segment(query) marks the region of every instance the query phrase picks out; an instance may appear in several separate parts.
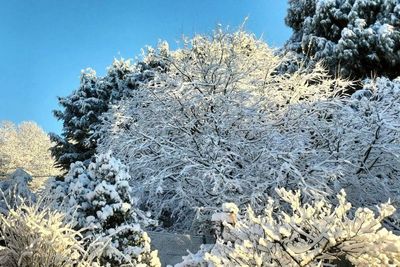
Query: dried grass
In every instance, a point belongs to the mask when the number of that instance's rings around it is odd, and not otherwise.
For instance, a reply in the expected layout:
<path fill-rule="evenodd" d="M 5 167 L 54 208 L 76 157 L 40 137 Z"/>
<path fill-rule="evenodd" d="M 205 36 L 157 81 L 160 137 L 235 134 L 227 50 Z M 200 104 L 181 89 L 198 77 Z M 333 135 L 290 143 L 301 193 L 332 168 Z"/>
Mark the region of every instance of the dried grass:
<path fill-rule="evenodd" d="M 77 266 L 81 267 L 100 266 L 95 262 L 101 252 L 103 246 L 99 243 L 94 243 L 89 245 L 86 251 L 83 237 L 79 231 L 74 230 L 70 224 L 65 222 L 63 213 L 51 210 L 48 205 L 43 205 L 43 200 L 33 204 L 22 204 L 13 209 L 10 209 L 7 215 L 0 215 L 0 234 L 4 247 L 0 251 L 0 266 L 36 267 L 50 266 L 58 267 Z"/>

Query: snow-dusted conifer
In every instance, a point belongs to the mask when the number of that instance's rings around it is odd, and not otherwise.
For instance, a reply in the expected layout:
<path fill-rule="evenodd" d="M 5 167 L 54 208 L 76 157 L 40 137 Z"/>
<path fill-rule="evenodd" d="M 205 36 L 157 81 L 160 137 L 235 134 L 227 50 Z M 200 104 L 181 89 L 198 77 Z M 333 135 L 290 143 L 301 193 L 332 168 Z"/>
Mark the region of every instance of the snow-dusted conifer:
<path fill-rule="evenodd" d="M 61 136 L 55 134 L 51 134 L 51 139 L 56 143 L 52 149 L 52 153 L 56 158 L 58 166 L 68 170 L 70 164 L 77 161 L 88 162 L 94 154 L 97 146 L 97 142 L 101 135 L 99 131 L 100 120 L 100 116 L 109 109 L 110 105 L 124 96 L 129 96 L 131 91 L 137 88 L 139 84 L 153 78 L 153 69 L 159 70 L 165 68 L 165 64 L 162 61 L 140 62 L 133 64 L 128 60 L 120 59 L 114 61 L 112 65 L 108 68 L 107 76 L 101 77 L 97 76 L 95 71 L 91 69 L 82 70 L 79 88 L 70 95 L 66 97 L 59 97 L 59 103 L 63 109 L 54 111 L 55 117 L 63 122 L 63 128 Z"/>
<path fill-rule="evenodd" d="M 147 266 L 159 266 L 157 251 L 150 251 L 150 239 L 141 227 L 153 223 L 143 212 L 136 208 L 135 201 L 131 195 L 132 191 L 128 182 L 130 178 L 125 166 L 108 153 L 96 156 L 95 161 L 89 164 L 88 168 L 81 162 L 73 163 L 63 182 L 54 182 L 52 191 L 61 209 L 67 212 L 69 218 L 75 220 L 77 229 L 88 228 L 84 233 L 91 240 L 108 240 L 109 244 L 103 253 L 102 262 L 114 266 L 124 264 L 128 266 L 136 266 L 140 264 L 147 264 Z"/>
<path fill-rule="evenodd" d="M 290 0 L 286 23 L 294 30 L 293 35 L 286 45 L 287 49 L 303 54 L 313 63 L 323 59 L 328 65 L 333 75 L 339 73 L 346 76 L 357 77 L 363 77 L 376 74 L 394 77 L 400 75 L 400 3 L 396 0 Z"/>
<path fill-rule="evenodd" d="M 99 93 L 96 89 L 97 77 L 95 71 L 91 69 L 87 69 L 81 72 L 80 87 L 69 96 L 59 98 L 59 103 L 64 109 L 63 111 L 59 110 L 54 111 L 55 117 L 63 122 L 63 128 L 62 135 L 51 134 L 52 141 L 56 143 L 51 152 L 57 161 L 57 165 L 67 170 L 71 163 L 78 161 L 84 161 L 90 159 L 95 152 L 96 140 L 91 138 L 93 133 L 92 125 L 98 121 L 98 117 L 102 112 L 106 111 L 110 95 L 109 91 Z"/>

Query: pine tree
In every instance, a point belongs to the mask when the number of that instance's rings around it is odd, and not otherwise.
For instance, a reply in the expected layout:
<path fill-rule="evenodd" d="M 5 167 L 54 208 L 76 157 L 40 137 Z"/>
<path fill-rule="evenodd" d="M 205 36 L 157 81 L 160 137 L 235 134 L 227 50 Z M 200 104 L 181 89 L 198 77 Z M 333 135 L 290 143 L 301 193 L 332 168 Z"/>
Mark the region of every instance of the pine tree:
<path fill-rule="evenodd" d="M 54 111 L 54 114 L 57 119 L 63 122 L 63 127 L 61 136 L 53 133 L 50 136 L 55 145 L 52 149 L 52 154 L 56 158 L 58 166 L 68 171 L 71 163 L 78 161 L 88 163 L 96 151 L 97 141 L 101 134 L 99 127 L 101 123 L 100 117 L 104 112 L 108 111 L 111 105 L 125 96 L 129 96 L 130 92 L 135 89 L 142 83 L 153 78 L 153 70 L 163 71 L 167 65 L 161 60 L 157 61 L 152 59 L 151 52 L 148 52 L 144 61 L 133 64 L 128 60 L 114 60 L 113 64 L 108 68 L 107 76 L 102 77 L 98 77 L 93 69 L 87 69 L 81 72 L 80 87 L 67 97 L 59 97 L 59 103 L 63 109 Z"/>
<path fill-rule="evenodd" d="M 85 229 L 84 234 L 88 240 L 100 240 L 109 244 L 104 250 L 101 261 L 104 265 L 111 264 L 111 266 L 136 266 L 141 263 L 147 266 L 160 266 L 156 251 L 150 251 L 150 239 L 141 227 L 154 223 L 141 211 L 136 206 L 135 200 L 131 196 L 132 190 L 128 182 L 131 178 L 125 166 L 118 160 L 112 157 L 110 152 L 96 156 L 94 161 L 87 167 L 81 162 L 74 163 L 63 181 L 56 181 L 51 185 L 52 195 L 60 206 L 56 208 L 66 211 L 67 218 L 75 222 L 77 229 Z"/>
<path fill-rule="evenodd" d="M 295 51 L 306 57 L 311 65 L 317 61 L 324 60 L 330 68 L 331 74 L 339 74 L 356 78 L 368 76 L 375 74 L 393 77 L 400 75 L 400 2 L 395 0 L 290 0 L 286 24 L 293 29 L 293 35 L 285 47 L 290 51 Z"/>
<path fill-rule="evenodd" d="M 59 98 L 59 103 L 64 109 L 64 111 L 57 110 L 53 112 L 57 119 L 63 121 L 63 128 L 62 137 L 51 133 L 51 140 L 57 144 L 52 149 L 52 154 L 56 157 L 58 166 L 68 169 L 71 163 L 79 160 L 83 161 L 90 158 L 95 153 L 95 140 L 91 139 L 92 133 L 92 128 L 93 124 L 98 122 L 98 115 L 107 110 L 107 105 L 110 92 L 108 91 L 100 92 L 96 90 L 97 77 L 95 71 L 88 69 L 81 72 L 80 87 L 69 96 Z"/>

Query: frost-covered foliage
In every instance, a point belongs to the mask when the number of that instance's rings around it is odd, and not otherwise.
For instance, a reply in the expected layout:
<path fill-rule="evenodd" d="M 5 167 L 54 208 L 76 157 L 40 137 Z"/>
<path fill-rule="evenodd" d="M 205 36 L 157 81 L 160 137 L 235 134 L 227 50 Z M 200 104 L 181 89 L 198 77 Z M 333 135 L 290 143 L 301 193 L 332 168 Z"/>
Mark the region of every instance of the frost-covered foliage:
<path fill-rule="evenodd" d="M 184 257 L 184 261 L 176 266 L 182 267 L 187 266 L 331 266 L 340 259 L 345 259 L 355 266 L 398 266 L 400 262 L 400 237 L 395 235 L 383 227 L 382 220 L 394 212 L 394 207 L 388 203 L 378 205 L 378 217 L 369 208 L 359 208 L 351 215 L 351 204 L 346 201 L 346 195 L 343 189 L 337 196 L 339 205 L 333 206 L 330 201 L 322 200 L 302 204 L 300 191 L 287 191 L 283 188 L 276 191 L 285 204 L 290 206 L 290 211 L 279 202 L 269 199 L 265 209 L 262 214 L 258 215 L 249 207 L 244 216 L 240 216 L 235 223 L 223 222 L 224 228 L 222 235 L 213 247 L 205 247 L 197 253 Z M 232 212 L 226 215 L 231 216 Z"/>
<path fill-rule="evenodd" d="M 175 264 L 174 267 L 206 267 L 210 266 L 206 260 L 205 259 L 206 254 L 210 253 L 214 245 L 215 244 L 202 244 L 200 247 L 199 251 L 192 253 L 188 250 L 188 255 L 184 256 L 182 256 L 182 262 Z"/>
<path fill-rule="evenodd" d="M 51 138 L 56 144 L 52 149 L 52 153 L 57 160 L 57 165 L 67 170 L 71 163 L 78 161 L 89 161 L 94 154 L 96 149 L 96 145 L 100 135 L 98 131 L 99 121 L 100 115 L 109 109 L 110 104 L 127 95 L 141 83 L 152 78 L 153 69 L 161 71 L 166 66 L 161 62 L 150 61 L 133 64 L 128 60 L 121 59 L 115 60 L 109 68 L 106 76 L 102 77 L 97 76 L 95 71 L 91 69 L 82 70 L 79 88 L 70 95 L 66 97 L 59 97 L 59 103 L 63 109 L 54 111 L 55 117 L 63 122 L 63 128 L 61 136 L 55 134 L 51 134 Z"/>
<path fill-rule="evenodd" d="M 232 33 L 216 30 L 212 36 L 198 36 L 186 41 L 184 48 L 171 52 L 163 42 L 158 50 L 154 50 L 152 57 L 169 62 L 169 69 L 164 72 L 156 72 L 152 81 L 139 87 L 130 97 L 119 102 L 104 116 L 103 135 L 98 148 L 100 152 L 114 151 L 114 155 L 129 166 L 134 191 L 141 204 L 153 211 L 156 217 L 164 221 L 164 227 L 172 221 L 172 229 L 199 230 L 198 222 L 203 223 L 212 211 L 227 201 L 237 200 L 240 206 L 250 203 L 260 209 L 266 192 L 278 185 L 313 187 L 325 192 L 327 186 L 318 175 L 309 180 L 298 173 L 296 163 L 304 167 L 304 162 L 301 158 L 308 144 L 306 133 L 302 133 L 298 127 L 300 116 L 305 112 L 300 107 L 293 114 L 291 106 L 302 102 L 306 107 L 313 102 L 327 100 L 350 85 L 344 80 L 332 80 L 319 65 L 310 73 L 305 74 L 300 70 L 290 75 L 276 75 L 275 69 L 282 62 L 265 43 L 242 31 Z"/>
<path fill-rule="evenodd" d="M 60 174 L 60 170 L 54 167 L 55 162 L 49 150 L 52 146 L 49 136 L 34 122 L 24 122 L 19 125 L 16 125 L 10 122 L 4 121 L 0 123 L 0 177 L 14 172 L 17 168 L 21 168 L 28 172 L 34 176 L 46 176 L 35 178 L 34 183 L 34 189 L 38 189 L 49 176 L 54 176 Z"/>
<path fill-rule="evenodd" d="M 345 187 L 354 206 L 372 206 L 386 201 L 390 197 L 397 208 L 399 204 L 399 159 L 400 151 L 398 118 L 400 110 L 400 82 L 383 78 L 366 82 L 365 87 L 350 98 L 336 96 L 352 84 L 339 79 L 334 80 L 317 64 L 314 70 L 306 73 L 300 70 L 291 74 L 277 75 L 274 71 L 281 61 L 264 43 L 243 32 L 229 33 L 216 31 L 212 37 L 196 36 L 182 49 L 153 55 L 170 62 L 170 69 L 164 73 L 155 73 L 154 82 L 140 86 L 130 98 L 121 101 L 105 114 L 103 129 L 105 133 L 99 145 L 99 151 L 113 150 L 115 155 L 129 166 L 134 191 L 140 203 L 153 212 L 157 218 L 164 222 L 164 227 L 172 223 L 170 230 L 197 230 L 205 225 L 212 212 L 223 203 L 234 201 L 241 207 L 250 204 L 257 212 L 262 211 L 266 195 L 273 195 L 275 187 L 283 186 L 289 189 L 301 188 L 307 197 L 334 195 Z"/>
<path fill-rule="evenodd" d="M 73 229 L 72 226 L 64 221 L 64 214 L 52 210 L 43 206 L 41 200 L 38 203 L 30 205 L 22 204 L 15 208 L 11 209 L 7 215 L 0 215 L 0 236 L 4 247 L 0 247 L 0 266 L 15 267 L 40 267 L 44 266 L 65 267 L 92 267 L 96 266 L 96 260 L 99 250 L 92 247 L 94 250 L 87 250 L 84 246 L 84 241 L 80 232 Z"/>
<path fill-rule="evenodd" d="M 83 235 L 90 240 L 101 240 L 110 244 L 105 249 L 101 260 L 101 264 L 111 264 L 111 266 L 137 266 L 141 264 L 148 264 L 145 266 L 159 266 L 157 251 L 150 251 L 150 240 L 139 224 L 147 225 L 153 222 L 145 214 L 135 207 L 135 202 L 131 195 L 132 191 L 128 182 L 130 178 L 124 165 L 108 153 L 96 156 L 95 162 L 90 163 L 87 169 L 82 162 L 73 163 L 69 172 L 62 181 L 57 181 L 52 184 L 53 188 L 50 192 L 59 204 L 59 208 L 67 213 L 68 218 L 75 221 L 77 229 L 87 228 Z"/>
<path fill-rule="evenodd" d="M 286 119 L 291 127 L 296 129 L 292 132 L 297 134 L 299 139 L 304 141 L 305 146 L 299 150 L 293 151 L 296 156 L 287 162 L 293 172 L 297 172 L 307 178 L 320 176 L 320 182 L 329 188 L 325 190 L 328 194 L 337 193 L 342 188 L 346 188 L 351 202 L 357 206 L 372 206 L 386 201 L 390 197 L 397 208 L 400 203 L 399 195 L 400 189 L 399 172 L 400 138 L 400 126 L 398 122 L 400 111 L 400 80 L 391 81 L 385 78 L 380 78 L 375 81 L 367 81 L 363 90 L 359 91 L 349 99 L 333 99 L 329 101 L 320 101 L 308 106 L 304 105 L 293 106 L 291 111 Z"/>
<path fill-rule="evenodd" d="M 339 73 L 346 76 L 359 77 L 369 76 L 375 74 L 393 77 L 400 75 L 400 4 L 398 0 L 289 0 L 289 7 L 286 22 L 294 31 L 293 35 L 286 45 L 286 49 L 298 52 L 304 55 L 313 62 L 324 59 L 333 74 Z"/>
<path fill-rule="evenodd" d="M 29 190 L 28 184 L 32 181 L 32 177 L 27 173 L 21 169 L 17 169 L 16 171 L 0 182 L 0 214 L 7 214 L 9 209 L 14 209 L 20 205 L 24 202 L 28 203 L 32 203 L 36 201 L 36 196 Z"/>

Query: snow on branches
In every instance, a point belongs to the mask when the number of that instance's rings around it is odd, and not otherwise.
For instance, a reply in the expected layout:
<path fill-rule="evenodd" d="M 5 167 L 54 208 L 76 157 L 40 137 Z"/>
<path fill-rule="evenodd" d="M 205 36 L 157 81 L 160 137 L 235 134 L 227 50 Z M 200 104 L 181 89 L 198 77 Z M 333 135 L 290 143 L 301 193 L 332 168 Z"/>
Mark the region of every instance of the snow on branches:
<path fill-rule="evenodd" d="M 307 57 L 313 62 L 324 60 L 328 65 L 332 73 L 355 77 L 363 77 L 376 74 L 394 77 L 400 75 L 400 55 L 399 51 L 400 43 L 400 5 L 399 0 L 289 0 L 289 7 L 286 22 L 294 31 L 293 35 L 286 45 L 286 49 L 298 52 Z"/>
<path fill-rule="evenodd" d="M 303 177 L 293 162 L 300 159 L 308 145 L 307 140 L 309 134 L 300 132 L 298 125 L 304 113 L 303 109 L 294 109 L 289 107 L 302 103 L 307 106 L 314 102 L 328 100 L 351 84 L 340 79 L 334 80 L 329 78 L 325 70 L 319 64 L 311 73 L 304 73 L 300 70 L 290 75 L 277 75 L 276 69 L 282 61 L 265 43 L 242 31 L 232 33 L 216 30 L 212 36 L 198 36 L 186 41 L 184 47 L 176 51 L 166 51 L 165 45 L 153 51 L 152 56 L 169 63 L 169 69 L 163 72 L 156 72 L 152 81 L 139 87 L 130 97 L 119 102 L 104 116 L 103 135 L 98 146 L 99 152 L 114 151 L 114 155 L 129 166 L 134 190 L 139 202 L 153 212 L 157 218 L 166 217 L 173 222 L 173 229 L 197 230 L 217 207 L 223 203 L 235 199 L 240 206 L 251 203 L 254 207 L 261 208 L 266 192 L 278 185 L 313 187 L 328 193 L 328 187 L 318 175 L 315 181 Z"/>
<path fill-rule="evenodd" d="M 110 152 L 96 156 L 95 162 L 90 163 L 87 169 L 82 162 L 73 163 L 69 172 L 65 177 L 65 181 L 54 182 L 52 190 L 53 196 L 59 204 L 59 209 L 64 210 L 69 218 L 75 221 L 78 229 L 87 229 L 84 233 L 86 238 L 93 240 L 99 239 L 109 243 L 103 254 L 102 264 L 134 266 L 138 264 L 148 264 L 145 266 L 160 266 L 156 251 L 150 251 L 150 239 L 141 227 L 153 223 L 143 212 L 136 208 L 135 202 L 131 195 L 131 188 L 128 182 L 130 178 L 125 166 L 118 160 L 112 157 Z"/>
<path fill-rule="evenodd" d="M 108 69 L 107 73 L 104 77 L 98 76 L 95 71 L 89 68 L 81 72 L 80 84 L 79 88 L 66 97 L 59 97 L 59 103 L 63 110 L 58 110 L 54 111 L 55 117 L 63 122 L 63 127 L 61 136 L 53 133 L 50 138 L 56 143 L 52 148 L 52 155 L 56 158 L 58 166 L 68 171 L 70 164 L 77 161 L 88 162 L 96 152 L 97 142 L 101 135 L 101 131 L 99 131 L 100 120 L 100 116 L 109 109 L 111 104 L 114 103 L 125 96 L 129 96 L 131 91 L 134 91 L 141 83 L 152 79 L 154 70 L 162 71 L 167 66 L 161 61 L 150 60 L 133 64 L 128 60 L 120 59 L 114 61 Z"/>
<path fill-rule="evenodd" d="M 176 265 L 181 267 L 188 266 L 333 266 L 334 261 L 346 259 L 356 266 L 396 266 L 400 264 L 400 237 L 385 229 L 382 225 L 382 220 L 393 213 L 395 209 L 389 202 L 378 206 L 378 217 L 369 208 L 359 208 L 351 215 L 351 204 L 347 201 L 344 189 L 337 195 L 338 205 L 334 206 L 324 199 L 307 203 L 302 203 L 300 191 L 287 191 L 282 188 L 276 190 L 280 198 L 285 204 L 290 206 L 289 210 L 281 203 L 269 199 L 263 212 L 257 216 L 249 206 L 244 216 L 240 216 L 234 225 L 225 221 L 222 235 L 214 246 L 205 247 L 197 253 L 186 256 L 183 262 Z"/>
<path fill-rule="evenodd" d="M 222 203 L 235 201 L 240 208 L 250 204 L 258 212 L 263 209 L 266 195 L 274 195 L 274 188 L 302 189 L 304 196 L 310 199 L 333 196 L 343 188 L 348 192 L 349 198 L 354 205 L 371 207 L 390 198 L 396 208 L 399 204 L 399 161 L 400 149 L 399 136 L 400 126 L 397 122 L 400 110 L 400 81 L 381 78 L 364 82 L 364 88 L 351 97 L 344 97 L 343 92 L 353 84 L 343 79 L 332 79 L 319 63 L 311 70 L 304 71 L 300 69 L 292 73 L 280 74 L 275 71 L 286 58 L 275 56 L 265 43 L 242 31 L 232 33 L 216 30 L 212 36 L 197 36 L 187 41 L 182 49 L 170 52 L 164 43 L 158 50 L 152 50 L 151 59 L 168 62 L 169 68 L 154 72 L 154 77 L 150 82 L 141 84 L 129 97 L 118 102 L 103 116 L 102 137 L 98 145 L 99 152 L 114 151 L 114 155 L 129 166 L 134 193 L 138 197 L 139 205 L 152 212 L 163 224 L 164 229 L 175 231 L 205 231 L 211 215 Z M 389 223 L 396 227 L 398 219 L 396 214 Z"/>
<path fill-rule="evenodd" d="M 99 267 L 97 258 L 101 251 L 102 243 L 94 243 L 90 244 L 90 249 L 84 246 L 85 241 L 82 236 L 80 231 L 73 229 L 71 224 L 65 222 L 65 216 L 62 212 L 54 211 L 44 203 L 44 199 L 40 199 L 37 203 L 22 203 L 18 206 L 14 207 L 9 207 L 9 211 L 7 215 L 0 214 L 0 230 L 2 245 L 0 248 L 0 266 L 15 267 L 33 267 L 50 266 L 69 267 L 73 266 L 80 267 Z"/>
<path fill-rule="evenodd" d="M 17 125 L 11 122 L 5 121 L 0 121 L 0 176 L 5 176 L 13 173 L 16 169 L 21 168 L 28 172 L 31 176 L 39 176 L 34 179 L 30 185 L 30 187 L 36 191 L 39 190 L 47 179 L 46 175 L 51 176 L 55 176 L 61 174 L 60 170 L 54 167 L 55 161 L 51 155 L 49 150 L 54 144 L 51 142 L 49 137 L 35 122 L 27 121 Z"/>

